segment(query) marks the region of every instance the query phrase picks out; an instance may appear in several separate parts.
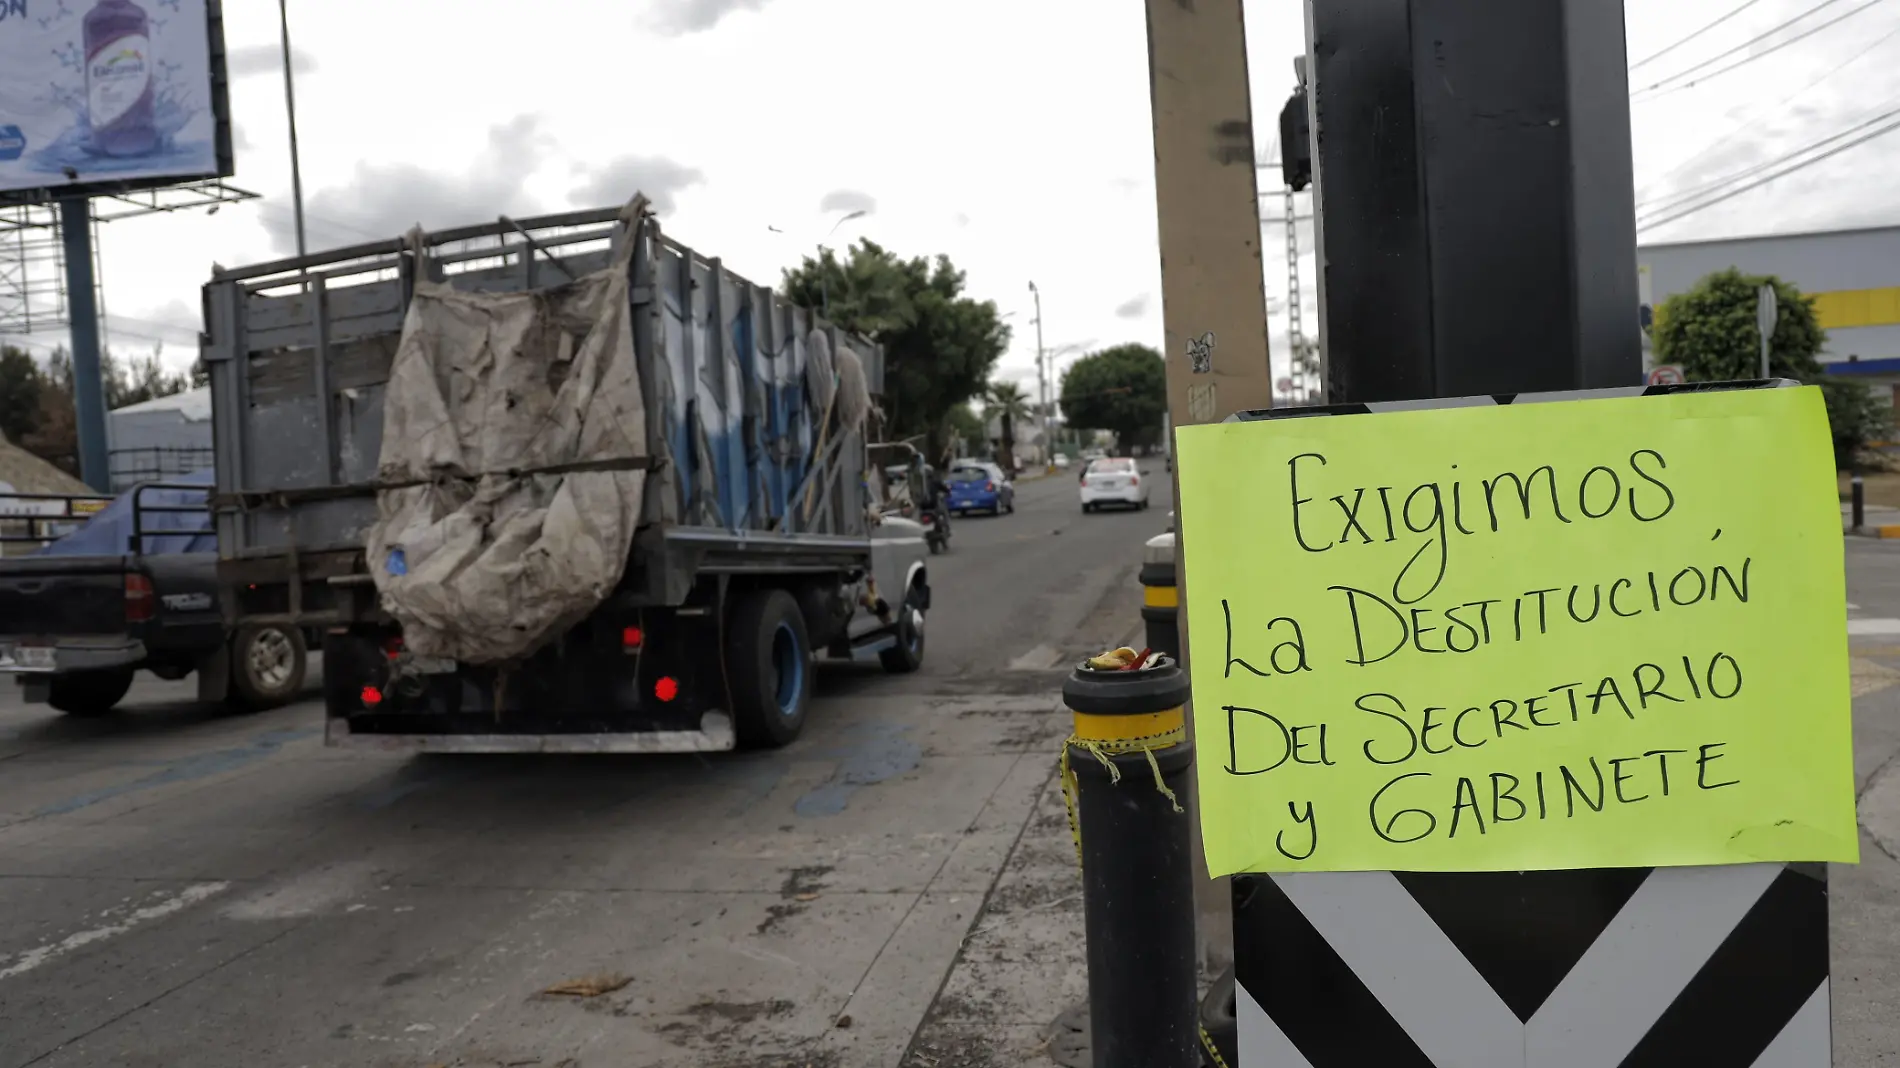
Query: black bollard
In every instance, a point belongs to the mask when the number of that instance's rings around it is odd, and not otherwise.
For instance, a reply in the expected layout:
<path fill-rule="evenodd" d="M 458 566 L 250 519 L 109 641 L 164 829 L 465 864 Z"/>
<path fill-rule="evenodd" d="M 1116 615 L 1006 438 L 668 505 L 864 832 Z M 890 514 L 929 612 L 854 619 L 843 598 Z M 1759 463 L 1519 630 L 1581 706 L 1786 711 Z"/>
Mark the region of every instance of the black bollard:
<path fill-rule="evenodd" d="M 1083 874 L 1093 1068 L 1200 1068 L 1193 878 L 1190 861 L 1190 818 L 1184 804 L 1193 751 L 1185 735 L 1184 707 L 1189 691 L 1188 679 L 1170 657 L 1156 657 L 1156 665 L 1131 671 L 1076 669 L 1064 687 L 1065 704 L 1073 712 L 1075 732 L 1065 751 L 1066 786 L 1072 790 Z"/>
<path fill-rule="evenodd" d="M 1857 531 L 1863 528 L 1864 520 L 1864 485 L 1862 476 L 1857 472 L 1851 476 L 1852 528 Z"/>
<path fill-rule="evenodd" d="M 1145 642 L 1150 649 L 1167 655 L 1178 662 L 1181 655 L 1178 621 L 1179 601 L 1175 564 L 1175 538 L 1171 532 L 1151 538 L 1145 545 L 1143 563 L 1138 576 L 1143 589 L 1144 600 L 1141 614 L 1145 624 Z"/>

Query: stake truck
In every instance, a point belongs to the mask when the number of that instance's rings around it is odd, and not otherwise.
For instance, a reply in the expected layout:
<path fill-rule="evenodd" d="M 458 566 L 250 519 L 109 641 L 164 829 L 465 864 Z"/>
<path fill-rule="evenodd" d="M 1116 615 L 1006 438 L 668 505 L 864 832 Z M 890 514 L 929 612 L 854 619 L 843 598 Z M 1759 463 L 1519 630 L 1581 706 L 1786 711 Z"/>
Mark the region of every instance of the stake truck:
<path fill-rule="evenodd" d="M 494 222 L 234 269 L 217 268 L 205 291 L 204 357 L 213 385 L 219 580 L 229 624 L 321 633 L 328 744 L 465 751 L 702 751 L 791 742 L 808 716 L 815 659 L 873 660 L 898 673 L 919 667 L 930 591 L 921 527 L 879 511 L 881 474 L 865 460 L 883 377 L 882 350 L 666 236 L 639 197 L 627 207 Z"/>

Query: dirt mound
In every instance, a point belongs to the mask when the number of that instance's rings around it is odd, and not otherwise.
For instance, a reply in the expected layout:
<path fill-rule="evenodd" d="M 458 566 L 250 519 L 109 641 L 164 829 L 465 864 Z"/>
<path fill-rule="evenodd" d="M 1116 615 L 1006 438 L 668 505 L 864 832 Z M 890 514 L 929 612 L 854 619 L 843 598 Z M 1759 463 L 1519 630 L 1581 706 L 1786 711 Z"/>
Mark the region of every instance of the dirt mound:
<path fill-rule="evenodd" d="M 93 492 L 82 482 L 0 436 L 0 493 L 85 495 Z M 28 520 L 7 517 L 2 513 L 23 511 L 29 502 L 17 502 L 13 508 L 0 499 L 0 535 L 11 537 L 39 534 L 34 527 L 45 525 Z M 31 551 L 37 546 L 31 543 L 0 541 L 0 555 L 15 555 Z M 57 502 L 33 502 L 49 511 L 61 507 Z"/>

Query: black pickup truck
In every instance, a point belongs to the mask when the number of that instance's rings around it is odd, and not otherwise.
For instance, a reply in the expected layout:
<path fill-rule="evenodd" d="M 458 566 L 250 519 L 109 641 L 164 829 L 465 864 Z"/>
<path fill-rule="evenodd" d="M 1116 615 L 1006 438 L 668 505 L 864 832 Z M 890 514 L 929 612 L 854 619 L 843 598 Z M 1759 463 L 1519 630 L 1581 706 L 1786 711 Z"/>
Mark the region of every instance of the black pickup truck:
<path fill-rule="evenodd" d="M 35 514 L 26 532 L 0 534 L 0 543 L 37 545 L 28 555 L 0 557 L 0 673 L 14 675 L 29 702 L 46 702 L 65 714 L 84 716 L 108 713 L 123 699 L 139 669 L 173 681 L 196 671 L 201 701 L 231 701 L 249 710 L 287 703 L 302 689 L 306 665 L 306 641 L 298 628 L 265 625 L 229 631 L 220 606 L 215 536 L 210 532 L 205 483 L 144 483 L 100 508 L 77 529 L 56 538 L 59 522 L 97 499 L 17 494 L 0 499 L 0 515 Z"/>

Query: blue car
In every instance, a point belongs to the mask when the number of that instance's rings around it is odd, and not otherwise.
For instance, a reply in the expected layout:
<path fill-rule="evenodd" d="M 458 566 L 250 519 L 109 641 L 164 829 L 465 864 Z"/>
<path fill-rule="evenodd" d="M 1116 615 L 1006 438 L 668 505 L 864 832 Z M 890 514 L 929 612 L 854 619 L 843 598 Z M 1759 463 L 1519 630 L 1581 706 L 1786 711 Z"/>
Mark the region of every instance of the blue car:
<path fill-rule="evenodd" d="M 1015 511 L 1013 486 L 995 464 L 977 462 L 953 466 L 949 473 L 947 482 L 949 489 L 947 507 L 954 514 L 961 515 L 976 511 L 998 515 Z"/>

